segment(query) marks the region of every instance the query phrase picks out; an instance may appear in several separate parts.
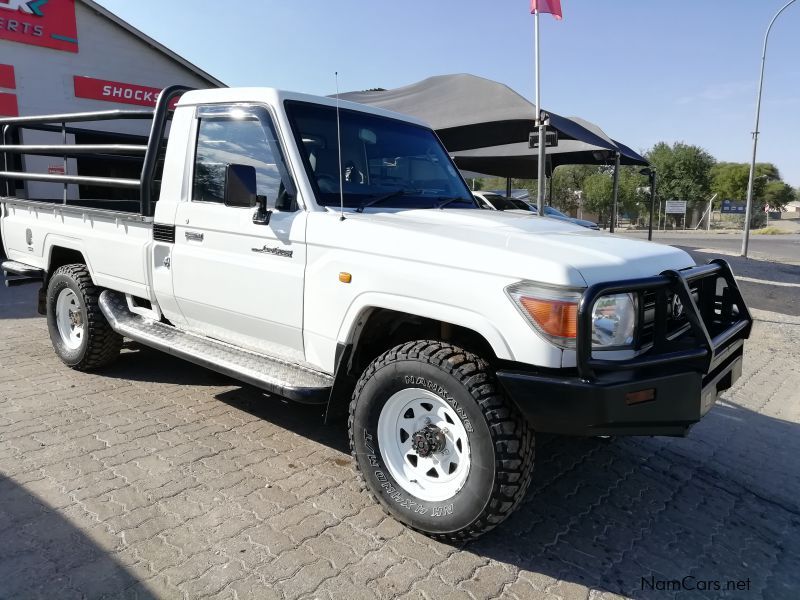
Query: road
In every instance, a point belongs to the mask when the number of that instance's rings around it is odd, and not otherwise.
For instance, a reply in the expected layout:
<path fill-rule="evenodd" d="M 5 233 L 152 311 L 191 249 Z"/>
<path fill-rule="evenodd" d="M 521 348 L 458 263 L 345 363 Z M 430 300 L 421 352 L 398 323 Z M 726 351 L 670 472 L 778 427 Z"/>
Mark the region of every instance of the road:
<path fill-rule="evenodd" d="M 800 316 L 800 235 L 752 236 L 750 257 L 746 259 L 739 256 L 741 245 L 741 235 L 696 232 L 666 233 L 659 232 L 654 235 L 654 242 L 678 246 L 690 253 L 697 263 L 704 263 L 714 258 L 722 258 L 730 263 L 748 305 L 756 309 L 770 311 L 786 315 Z M 622 236 L 646 239 L 646 232 L 624 232 Z"/>
<path fill-rule="evenodd" d="M 715 249 L 738 256 L 741 250 L 742 240 L 742 233 L 671 232 L 654 232 L 654 241 L 671 245 Z M 768 260 L 800 264 L 800 234 L 786 234 L 782 235 L 751 235 L 748 255 L 761 260 Z M 647 238 L 647 231 L 638 231 L 634 232 L 622 232 L 621 235 L 643 239 Z"/>

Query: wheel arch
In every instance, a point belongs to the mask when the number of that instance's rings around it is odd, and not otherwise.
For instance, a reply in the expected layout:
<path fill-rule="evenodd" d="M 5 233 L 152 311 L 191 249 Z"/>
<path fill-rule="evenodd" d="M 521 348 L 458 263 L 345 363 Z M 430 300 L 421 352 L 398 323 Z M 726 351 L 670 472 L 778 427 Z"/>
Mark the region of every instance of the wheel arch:
<path fill-rule="evenodd" d="M 513 356 L 505 340 L 497 329 L 486 319 L 474 312 L 454 307 L 441 306 L 405 298 L 404 306 L 400 307 L 386 303 L 377 303 L 361 306 L 345 320 L 337 343 L 335 380 L 328 405 L 328 415 L 341 415 L 345 412 L 356 381 L 366 367 L 383 352 L 402 343 L 424 339 L 431 339 L 450 343 L 472 352 L 492 363 L 502 360 L 513 360 Z"/>
<path fill-rule="evenodd" d="M 49 235 L 45 242 L 45 249 L 44 254 L 46 259 L 45 266 L 45 275 L 38 295 L 37 308 L 37 312 L 42 315 L 46 315 L 46 295 L 47 289 L 50 279 L 55 271 L 62 266 L 70 264 L 85 264 L 91 276 L 92 270 L 85 252 L 80 243 L 74 240 L 60 238 Z"/>

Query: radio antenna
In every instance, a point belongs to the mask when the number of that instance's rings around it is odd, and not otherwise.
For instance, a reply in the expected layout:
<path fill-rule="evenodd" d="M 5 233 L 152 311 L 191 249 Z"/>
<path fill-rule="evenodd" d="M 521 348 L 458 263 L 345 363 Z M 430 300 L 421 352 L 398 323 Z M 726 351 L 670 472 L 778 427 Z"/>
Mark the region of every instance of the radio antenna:
<path fill-rule="evenodd" d="M 337 130 L 338 159 L 339 167 L 339 184 L 340 206 L 340 221 L 345 221 L 344 210 L 343 177 L 342 155 L 341 144 L 341 131 L 340 118 L 339 95 L 338 70 L 335 72 L 336 88 L 336 108 Z"/>

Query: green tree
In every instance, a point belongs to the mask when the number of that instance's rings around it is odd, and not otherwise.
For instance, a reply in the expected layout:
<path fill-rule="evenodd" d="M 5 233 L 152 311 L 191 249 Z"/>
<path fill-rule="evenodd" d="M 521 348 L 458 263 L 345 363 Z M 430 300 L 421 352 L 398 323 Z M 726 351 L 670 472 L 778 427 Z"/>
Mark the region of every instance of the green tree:
<path fill-rule="evenodd" d="M 473 191 L 479 191 L 484 189 L 485 184 L 483 179 L 479 178 L 470 178 L 466 180 L 469 185 Z"/>
<path fill-rule="evenodd" d="M 755 206 L 761 210 L 766 204 L 777 211 L 797 197 L 794 189 L 782 180 L 778 169 L 773 163 L 758 163 L 756 167 L 753 193 Z M 720 199 L 746 200 L 750 166 L 745 163 L 718 163 L 712 170 L 712 191 L 720 195 Z"/>
<path fill-rule="evenodd" d="M 552 204 L 561 210 L 566 212 L 573 211 L 578 208 L 578 195 L 575 193 L 583 190 L 584 184 L 587 178 L 599 172 L 599 167 L 590 165 L 564 165 L 556 168 L 551 179 L 551 194 Z"/>
<path fill-rule="evenodd" d="M 566 181 L 558 182 L 554 176 L 554 202 L 563 189 L 569 192 L 575 189 L 581 189 L 583 208 L 588 211 L 597 214 L 599 220 L 605 227 L 608 223 L 611 213 L 613 198 L 613 167 L 582 166 L 584 167 L 566 170 L 565 177 Z M 618 214 L 627 216 L 635 221 L 642 212 L 648 209 L 645 204 L 648 197 L 644 189 L 647 179 L 638 172 L 639 168 L 627 167 L 621 167 L 619 174 L 618 205 Z M 575 193 L 568 195 L 575 202 Z"/>
<path fill-rule="evenodd" d="M 712 192 L 718 195 L 717 202 L 727 199 L 741 202 L 745 200 L 749 177 L 749 166 L 743 163 L 734 163 L 725 162 L 716 164 L 712 170 Z M 764 185 L 764 180 L 760 179 L 755 182 L 755 190 L 757 194 Z"/>
<path fill-rule="evenodd" d="M 706 202 L 710 193 L 712 179 L 710 173 L 716 161 L 710 154 L 700 147 L 679 142 L 672 145 L 662 142 L 655 145 L 651 150 L 646 153 L 646 158 L 657 170 L 657 200 L 687 200 L 690 205 Z"/>
<path fill-rule="evenodd" d="M 750 167 L 748 163 L 737 163 L 723 162 L 715 165 L 712 169 L 712 192 L 718 194 L 717 205 L 724 199 L 729 199 L 742 202 L 746 201 Z M 756 177 L 754 181 L 754 197 L 758 202 L 763 199 L 766 188 L 769 182 L 780 181 L 780 173 L 775 165 L 768 163 L 757 163 L 756 168 Z"/>
<path fill-rule="evenodd" d="M 782 181 L 771 181 L 766 184 L 763 195 L 763 204 L 767 205 L 771 210 L 776 211 L 784 209 L 788 203 L 794 201 L 797 197 L 794 188 Z"/>
<path fill-rule="evenodd" d="M 583 205 L 585 209 L 598 215 L 598 218 L 605 228 L 610 212 L 613 194 L 613 179 L 608 173 L 602 172 L 597 172 L 585 179 L 583 183 Z"/>
<path fill-rule="evenodd" d="M 645 188 L 648 184 L 648 179 L 639 173 L 639 167 L 621 167 L 619 177 L 618 212 L 619 214 L 628 216 L 634 222 L 640 215 L 649 210 L 647 203 L 649 197 Z"/>

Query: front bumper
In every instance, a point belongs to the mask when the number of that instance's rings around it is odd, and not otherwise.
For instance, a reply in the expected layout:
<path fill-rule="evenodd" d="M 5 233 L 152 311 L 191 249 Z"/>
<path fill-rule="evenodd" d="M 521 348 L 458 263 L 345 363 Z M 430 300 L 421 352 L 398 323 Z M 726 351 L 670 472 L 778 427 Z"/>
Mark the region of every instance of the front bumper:
<path fill-rule="evenodd" d="M 744 339 L 749 337 L 752 321 L 729 267 L 723 260 L 679 272 L 671 271 L 654 278 L 614 282 L 590 287 L 585 293 L 578 311 L 577 369 L 573 371 L 534 372 L 516 365 L 498 371 L 497 376 L 505 390 L 537 431 L 573 435 L 683 435 L 710 410 L 721 392 L 731 387 L 742 373 Z M 678 339 L 671 339 L 668 331 L 657 322 L 652 343 L 634 359 L 619 361 L 601 360 L 592 353 L 590 315 L 595 302 L 601 296 L 615 293 L 656 294 L 655 319 L 663 318 L 669 299 L 678 296 L 686 310 L 687 332 Z"/>

